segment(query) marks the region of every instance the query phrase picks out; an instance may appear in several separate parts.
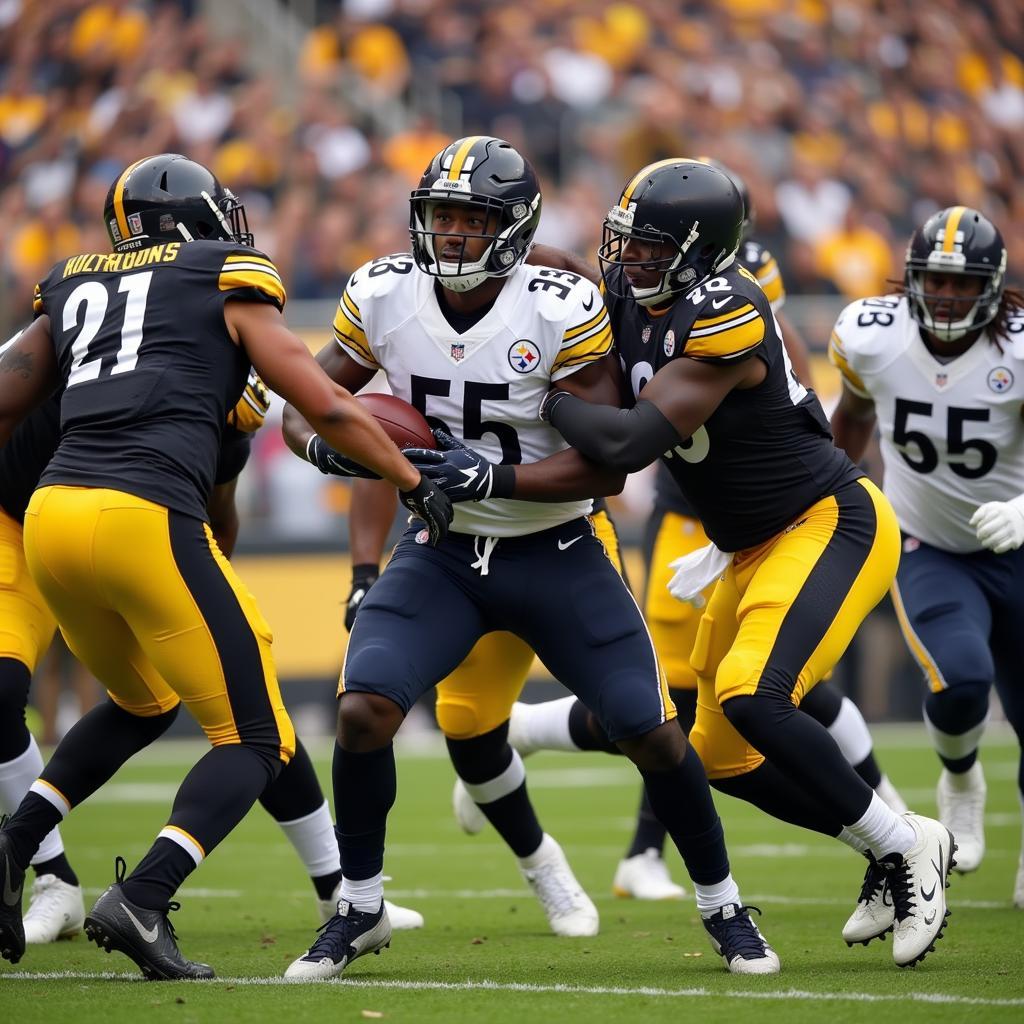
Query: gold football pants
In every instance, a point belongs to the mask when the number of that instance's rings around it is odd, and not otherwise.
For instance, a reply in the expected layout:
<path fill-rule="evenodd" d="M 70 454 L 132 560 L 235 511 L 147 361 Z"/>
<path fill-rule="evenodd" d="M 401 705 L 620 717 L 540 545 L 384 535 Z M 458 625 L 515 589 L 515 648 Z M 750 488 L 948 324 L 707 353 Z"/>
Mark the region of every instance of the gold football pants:
<path fill-rule="evenodd" d="M 40 659 L 49 646 L 56 628 L 56 621 L 30 574 L 25 559 L 22 525 L 0 509 L 0 657 L 18 660 L 34 672 Z"/>
<path fill-rule="evenodd" d="M 25 517 L 25 550 L 29 572 L 56 616 L 70 649 L 105 686 L 115 704 L 139 717 L 160 715 L 183 701 L 214 745 L 246 743 L 275 750 L 286 763 L 294 752 L 295 734 L 281 698 L 271 652 L 272 635 L 253 599 L 217 547 L 207 524 L 136 496 L 109 489 L 50 486 L 35 491 Z"/>

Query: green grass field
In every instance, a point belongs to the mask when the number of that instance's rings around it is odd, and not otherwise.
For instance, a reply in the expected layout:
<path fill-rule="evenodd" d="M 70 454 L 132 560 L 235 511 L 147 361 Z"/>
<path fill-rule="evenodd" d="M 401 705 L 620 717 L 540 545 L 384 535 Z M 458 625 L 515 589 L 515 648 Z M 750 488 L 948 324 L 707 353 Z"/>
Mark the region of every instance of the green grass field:
<path fill-rule="evenodd" d="M 527 762 L 532 793 L 545 825 L 560 841 L 603 916 L 600 937 L 582 940 L 554 938 L 507 852 L 491 831 L 470 838 L 461 833 L 448 810 L 453 772 L 440 751 L 399 750 L 400 794 L 391 821 L 386 869 L 393 877 L 387 895 L 425 913 L 424 931 L 397 933 L 389 951 L 358 960 L 342 981 L 316 986 L 285 985 L 280 974 L 310 941 L 316 924 L 313 892 L 298 861 L 272 821 L 257 807 L 181 892 L 182 909 L 173 917 L 185 953 L 214 965 L 220 977 L 209 983 L 145 984 L 131 962 L 79 938 L 47 947 L 31 947 L 19 965 L 0 967 L 0 1017 L 5 1021 L 223 1021 L 322 1020 L 591 1022 L 609 1020 L 732 1022 L 957 1021 L 1024 1021 L 1024 912 L 1013 908 L 1011 898 L 1022 829 L 1015 788 L 1017 752 L 1007 733 L 988 737 L 983 758 L 989 782 L 988 856 L 979 873 L 952 879 L 950 925 L 936 951 L 918 968 L 900 972 L 892 963 L 890 941 L 847 950 L 839 932 L 859 892 L 861 861 L 836 844 L 772 821 L 742 803 L 719 797 L 734 869 L 746 902 L 763 908 L 762 928 L 783 959 L 783 974 L 774 978 L 731 977 L 710 949 L 691 901 L 655 904 L 616 900 L 610 894 L 611 877 L 628 837 L 638 787 L 628 762 L 599 755 L 537 755 Z M 135 863 L 162 824 L 177 782 L 203 748 L 192 742 L 164 742 L 142 755 L 64 826 L 69 853 L 87 889 L 87 904 L 111 880 L 115 853 Z M 936 763 L 920 728 L 878 729 L 880 755 L 891 776 L 916 809 L 933 813 Z M 324 781 L 329 782 L 329 746 L 313 747 Z M 672 850 L 673 873 L 682 881 L 682 866 Z"/>

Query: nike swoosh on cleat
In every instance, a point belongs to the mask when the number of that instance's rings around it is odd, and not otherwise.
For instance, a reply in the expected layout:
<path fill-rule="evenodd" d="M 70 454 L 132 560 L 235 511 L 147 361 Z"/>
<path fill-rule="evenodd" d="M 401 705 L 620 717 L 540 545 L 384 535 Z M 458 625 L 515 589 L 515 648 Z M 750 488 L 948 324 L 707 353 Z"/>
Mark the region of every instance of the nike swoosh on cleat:
<path fill-rule="evenodd" d="M 143 939 L 150 944 L 156 942 L 158 935 L 158 928 L 155 926 L 147 930 L 144 926 L 124 903 L 120 902 L 119 904 L 125 912 Z"/>
<path fill-rule="evenodd" d="M 935 883 L 927 892 L 922 885 L 920 888 L 920 892 L 921 896 L 926 902 L 930 902 L 933 898 L 936 890 L 936 886 Z"/>
<path fill-rule="evenodd" d="M 934 922 L 937 912 L 934 908 L 929 914 L 925 916 L 924 920 L 925 926 L 930 926 Z"/>
<path fill-rule="evenodd" d="M 558 540 L 557 545 L 559 550 L 564 551 L 583 538 L 582 535 L 565 542 Z"/>
<path fill-rule="evenodd" d="M 19 903 L 19 893 L 11 887 L 10 880 L 11 880 L 10 863 L 5 863 L 4 881 L 2 889 L 2 897 L 5 904 L 12 907 Z"/>

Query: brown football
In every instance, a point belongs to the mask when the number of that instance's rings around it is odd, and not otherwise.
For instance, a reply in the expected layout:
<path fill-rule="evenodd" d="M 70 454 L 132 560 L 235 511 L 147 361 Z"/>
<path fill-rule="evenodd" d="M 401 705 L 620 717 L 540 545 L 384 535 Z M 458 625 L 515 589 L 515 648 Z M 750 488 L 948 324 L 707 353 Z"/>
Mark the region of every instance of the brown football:
<path fill-rule="evenodd" d="M 436 443 L 427 420 L 417 409 L 404 400 L 389 394 L 374 392 L 356 395 L 357 399 L 364 405 L 400 449 L 413 448 L 436 448 Z"/>

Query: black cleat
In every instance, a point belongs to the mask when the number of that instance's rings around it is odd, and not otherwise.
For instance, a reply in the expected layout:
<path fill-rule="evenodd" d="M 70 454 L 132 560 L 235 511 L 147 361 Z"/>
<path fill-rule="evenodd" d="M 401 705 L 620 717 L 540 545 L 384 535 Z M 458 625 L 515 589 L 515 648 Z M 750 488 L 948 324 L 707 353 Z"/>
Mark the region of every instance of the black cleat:
<path fill-rule="evenodd" d="M 750 915 L 749 910 L 755 910 L 760 914 L 759 908 L 729 904 L 709 917 L 703 918 L 703 923 L 716 953 L 722 956 L 729 971 L 740 974 L 777 974 L 781 970 L 778 956 L 765 940 Z"/>
<path fill-rule="evenodd" d="M 215 977 L 215 972 L 207 965 L 188 960 L 181 953 L 177 945 L 175 932 L 168 918 L 168 911 L 180 909 L 178 902 L 171 902 L 165 910 L 154 910 L 141 907 L 127 900 L 122 887 L 126 866 L 122 857 L 115 859 L 116 882 L 106 889 L 85 918 L 84 929 L 87 937 L 108 952 L 115 950 L 123 953 L 136 963 L 147 980 L 203 980 Z"/>
<path fill-rule="evenodd" d="M 25 937 L 22 913 L 22 897 L 24 885 L 24 871 L 15 864 L 12 854 L 11 841 L 0 831 L 0 956 L 14 964 L 18 963 L 25 951 Z"/>

